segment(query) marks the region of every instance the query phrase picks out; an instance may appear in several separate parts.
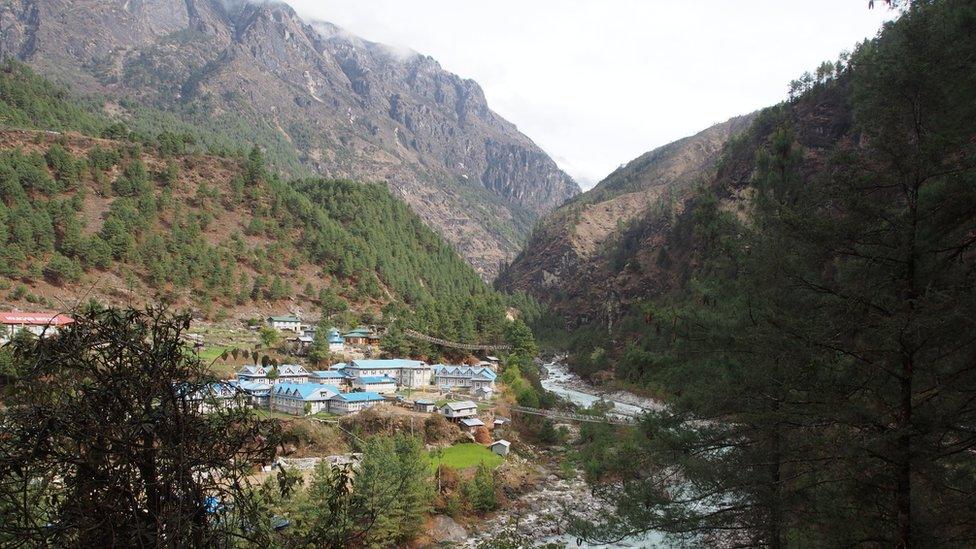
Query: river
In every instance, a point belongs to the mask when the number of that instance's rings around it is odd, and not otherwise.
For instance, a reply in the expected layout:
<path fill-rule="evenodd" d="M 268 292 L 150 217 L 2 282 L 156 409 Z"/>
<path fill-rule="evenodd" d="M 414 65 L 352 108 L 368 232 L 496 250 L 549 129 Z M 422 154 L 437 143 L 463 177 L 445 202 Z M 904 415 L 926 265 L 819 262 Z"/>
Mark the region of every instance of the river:
<path fill-rule="evenodd" d="M 659 532 L 652 532 L 640 537 L 627 539 L 614 544 L 604 545 L 583 543 L 578 545 L 576 538 L 561 533 L 564 526 L 560 520 L 566 508 L 572 509 L 574 513 L 594 518 L 607 510 L 602 502 L 593 497 L 580 472 L 572 478 L 565 479 L 550 475 L 541 489 L 522 496 L 518 505 L 504 511 L 482 524 L 477 535 L 468 539 L 467 547 L 476 547 L 479 543 L 513 531 L 530 538 L 537 544 L 555 544 L 569 549 L 579 547 L 595 549 L 644 548 L 667 548 L 672 547 Z M 614 404 L 613 413 L 620 416 L 635 417 L 647 411 L 661 408 L 662 403 L 625 392 L 610 392 L 602 391 L 569 371 L 561 356 L 543 365 L 545 373 L 542 383 L 544 388 L 577 405 L 587 407 L 601 400 Z"/>

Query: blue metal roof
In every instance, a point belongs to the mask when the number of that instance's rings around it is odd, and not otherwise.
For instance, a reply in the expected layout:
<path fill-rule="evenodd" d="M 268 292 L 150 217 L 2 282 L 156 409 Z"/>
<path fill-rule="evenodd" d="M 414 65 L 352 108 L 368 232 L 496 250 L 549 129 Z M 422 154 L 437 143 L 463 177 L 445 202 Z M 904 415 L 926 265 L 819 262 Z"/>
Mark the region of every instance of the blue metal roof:
<path fill-rule="evenodd" d="M 379 401 L 385 400 L 383 396 L 377 393 L 376 392 L 365 392 L 360 392 L 344 393 L 336 395 L 331 398 L 342 400 L 348 402 L 356 402 Z"/>
<path fill-rule="evenodd" d="M 353 360 L 352 367 L 360 369 L 415 369 L 427 367 L 425 363 L 417 360 L 399 359 L 367 359 L 363 360 Z"/>
<path fill-rule="evenodd" d="M 332 385 L 313 383 L 282 383 L 275 386 L 275 394 L 291 393 L 296 392 L 299 397 L 303 400 L 325 400 L 336 394 L 340 393 L 339 389 Z"/>
<path fill-rule="evenodd" d="M 489 381 L 496 381 L 497 375 L 491 368 L 485 367 L 457 366 L 437 364 L 433 366 L 432 369 L 435 375 L 456 377 L 473 378 L 481 377 Z"/>
<path fill-rule="evenodd" d="M 323 371 L 321 370 L 311 372 L 314 377 L 325 379 L 344 379 L 347 377 L 343 372 L 334 370 Z"/>
<path fill-rule="evenodd" d="M 361 376 L 363 377 L 356 378 L 359 383 L 364 384 L 372 384 L 391 383 L 395 383 L 395 379 L 391 377 L 387 376 Z"/>
<path fill-rule="evenodd" d="M 237 384 L 240 389 L 246 392 L 251 393 L 257 393 L 268 392 L 271 390 L 272 386 L 266 383 L 262 383 L 245 381 L 242 381 Z"/>

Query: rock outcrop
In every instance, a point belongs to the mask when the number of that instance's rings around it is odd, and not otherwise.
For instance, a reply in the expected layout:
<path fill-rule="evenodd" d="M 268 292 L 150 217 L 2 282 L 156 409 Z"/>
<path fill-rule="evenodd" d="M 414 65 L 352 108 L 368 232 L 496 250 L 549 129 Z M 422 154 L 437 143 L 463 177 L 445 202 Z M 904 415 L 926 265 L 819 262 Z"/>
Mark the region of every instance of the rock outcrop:
<path fill-rule="evenodd" d="M 545 218 L 535 230 L 526 247 L 498 278 L 497 286 L 509 291 L 523 291 L 553 306 L 570 324 L 597 321 L 611 322 L 621 300 L 637 294 L 637 289 L 665 281 L 653 280 L 646 269 L 642 270 L 638 256 L 647 255 L 648 243 L 656 231 L 662 231 L 681 210 L 694 185 L 708 177 L 726 143 L 749 126 L 755 115 L 747 115 L 734 118 L 696 134 L 648 152 L 615 171 L 593 188 L 568 202 Z"/>
<path fill-rule="evenodd" d="M 201 118 L 222 131 L 278 149 L 289 149 L 305 173 L 385 182 L 461 252 L 484 277 L 491 278 L 516 252 L 536 219 L 580 192 L 577 186 L 540 148 L 489 108 L 479 84 L 448 72 L 428 56 L 362 40 L 327 22 L 304 22 L 287 4 L 236 0 L 4 0 L 0 2 L 0 55 L 14 56 L 42 72 L 86 92 L 105 95 L 123 115 L 132 102 L 168 111 L 200 123 Z"/>

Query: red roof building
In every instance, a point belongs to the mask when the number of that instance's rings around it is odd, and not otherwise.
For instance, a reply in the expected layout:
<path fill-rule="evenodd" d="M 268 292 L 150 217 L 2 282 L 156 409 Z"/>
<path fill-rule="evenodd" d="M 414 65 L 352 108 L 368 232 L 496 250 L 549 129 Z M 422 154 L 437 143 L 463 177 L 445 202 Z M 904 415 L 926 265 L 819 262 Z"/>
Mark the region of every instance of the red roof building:
<path fill-rule="evenodd" d="M 39 336 L 56 332 L 58 328 L 71 323 L 73 319 L 63 314 L 51 312 L 33 313 L 16 311 L 12 312 L 0 312 L 0 343 L 4 343 L 21 331 L 27 331 Z"/>
<path fill-rule="evenodd" d="M 30 313 L 15 311 L 17 312 L 0 312 L 0 324 L 11 326 L 62 326 L 73 322 L 73 319 L 65 315 L 58 313 Z"/>

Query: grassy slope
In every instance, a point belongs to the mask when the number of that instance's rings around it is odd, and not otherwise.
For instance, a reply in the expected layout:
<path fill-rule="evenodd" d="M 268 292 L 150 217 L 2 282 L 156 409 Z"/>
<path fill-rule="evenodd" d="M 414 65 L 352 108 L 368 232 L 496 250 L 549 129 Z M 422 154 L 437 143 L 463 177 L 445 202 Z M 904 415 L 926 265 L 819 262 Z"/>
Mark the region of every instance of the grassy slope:
<path fill-rule="evenodd" d="M 462 443 L 443 449 L 442 455 L 438 456 L 431 454 L 431 469 L 436 470 L 439 465 L 443 464 L 456 469 L 463 469 L 477 466 L 481 463 L 484 463 L 491 468 L 495 468 L 505 460 L 502 457 L 494 453 L 486 447 L 476 443 Z"/>

